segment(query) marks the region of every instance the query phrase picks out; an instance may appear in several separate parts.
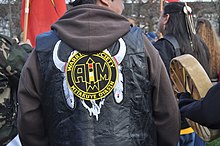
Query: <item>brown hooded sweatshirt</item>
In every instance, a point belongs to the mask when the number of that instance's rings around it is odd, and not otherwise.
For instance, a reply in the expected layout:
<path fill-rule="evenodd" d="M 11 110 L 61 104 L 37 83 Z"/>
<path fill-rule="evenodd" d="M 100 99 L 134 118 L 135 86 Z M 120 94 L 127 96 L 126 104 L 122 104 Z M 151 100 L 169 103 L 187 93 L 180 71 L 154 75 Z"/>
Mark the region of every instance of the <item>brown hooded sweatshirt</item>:
<path fill-rule="evenodd" d="M 72 48 L 81 51 L 94 52 L 103 50 L 113 44 L 117 40 L 128 32 L 130 28 L 130 25 L 126 18 L 115 13 L 114 12 L 102 7 L 94 5 L 82 5 L 73 8 L 68 11 L 54 24 L 52 26 L 53 31 L 55 31 L 58 37 Z M 48 140 L 46 134 L 45 136 L 41 105 L 43 90 L 44 87 L 41 74 L 39 68 L 39 64 L 38 57 L 34 49 L 23 69 L 19 83 L 18 96 L 19 105 L 18 120 L 18 129 L 20 138 L 23 146 L 48 146 Z M 157 133 L 157 146 L 176 146 L 178 141 L 180 125 L 179 112 L 177 104 L 167 72 L 157 50 L 154 48 L 143 34 L 146 53 L 149 58 L 149 62 L 150 80 L 153 85 L 153 112 Z M 37 40 L 37 44 L 42 43 Z"/>

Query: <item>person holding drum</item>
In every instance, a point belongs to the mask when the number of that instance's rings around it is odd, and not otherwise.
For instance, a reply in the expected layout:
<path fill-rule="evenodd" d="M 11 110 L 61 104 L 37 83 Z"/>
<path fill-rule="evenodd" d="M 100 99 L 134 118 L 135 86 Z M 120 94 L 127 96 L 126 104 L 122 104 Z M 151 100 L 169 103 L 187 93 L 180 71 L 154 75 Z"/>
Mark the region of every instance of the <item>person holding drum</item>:
<path fill-rule="evenodd" d="M 159 21 L 159 30 L 163 35 L 163 37 L 153 44 L 158 51 L 169 73 L 170 63 L 173 58 L 185 54 L 190 54 L 196 58 L 200 62 L 208 75 L 209 73 L 209 52 L 207 47 L 196 33 L 195 34 L 194 23 L 192 17 L 192 9 L 185 3 L 177 2 L 173 2 L 165 5 L 164 9 Z M 181 125 L 180 137 L 178 146 L 202 146 L 206 143 L 200 139 L 186 121 L 185 118 L 182 118 Z"/>
<path fill-rule="evenodd" d="M 219 117 L 220 109 L 220 99 L 219 101 L 220 93 L 220 83 L 217 83 L 217 84 L 211 87 L 208 91 L 204 98 L 199 99 L 201 100 L 196 100 L 192 98 L 190 93 L 186 92 L 182 93 L 179 94 L 179 106 L 182 117 L 183 116 L 202 125 L 212 129 L 220 129 L 220 115 Z"/>

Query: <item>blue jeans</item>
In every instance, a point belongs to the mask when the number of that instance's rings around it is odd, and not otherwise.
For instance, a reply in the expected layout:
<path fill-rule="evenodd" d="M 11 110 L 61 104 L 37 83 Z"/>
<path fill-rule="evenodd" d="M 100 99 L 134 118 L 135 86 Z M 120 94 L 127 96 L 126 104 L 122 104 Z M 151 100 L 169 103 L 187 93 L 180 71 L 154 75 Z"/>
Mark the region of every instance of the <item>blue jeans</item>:
<path fill-rule="evenodd" d="M 181 135 L 180 136 L 178 144 L 178 146 L 205 146 L 206 144 L 207 143 L 200 138 L 200 137 L 195 134 L 195 132 L 193 132 L 193 133 Z"/>

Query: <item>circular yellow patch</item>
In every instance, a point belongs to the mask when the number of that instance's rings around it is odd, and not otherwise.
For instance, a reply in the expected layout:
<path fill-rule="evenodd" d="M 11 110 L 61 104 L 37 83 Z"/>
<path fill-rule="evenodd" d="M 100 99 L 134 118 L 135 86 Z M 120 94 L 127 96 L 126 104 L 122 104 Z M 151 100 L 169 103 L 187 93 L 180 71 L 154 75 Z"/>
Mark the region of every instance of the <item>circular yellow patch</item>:
<path fill-rule="evenodd" d="M 115 86 L 117 79 L 118 75 L 117 66 L 115 62 L 112 58 L 111 56 L 104 52 L 100 52 L 95 54 L 87 54 L 79 53 L 79 52 L 72 55 L 67 63 L 65 72 L 66 74 L 66 78 L 69 86 L 74 95 L 84 100 L 96 100 L 101 99 L 105 97 L 111 93 Z"/>

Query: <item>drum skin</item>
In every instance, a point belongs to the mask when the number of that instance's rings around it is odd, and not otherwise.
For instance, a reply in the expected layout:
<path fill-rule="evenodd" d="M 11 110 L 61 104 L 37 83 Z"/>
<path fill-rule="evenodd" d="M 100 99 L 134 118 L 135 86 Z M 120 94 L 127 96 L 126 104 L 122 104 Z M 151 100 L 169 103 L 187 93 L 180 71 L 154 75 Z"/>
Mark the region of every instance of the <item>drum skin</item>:
<path fill-rule="evenodd" d="M 186 54 L 174 58 L 171 60 L 170 67 L 170 77 L 173 88 L 175 94 L 181 92 L 187 92 L 191 93 L 192 97 L 197 100 L 198 100 L 206 95 L 207 91 L 212 87 L 212 85 L 211 81 L 205 71 L 201 65 L 192 55 Z M 189 124 L 197 134 L 200 137 L 205 141 L 211 141 L 217 138 L 220 134 L 220 129 L 218 130 L 211 129 L 201 125 L 191 120 L 187 119 L 187 121 Z"/>

